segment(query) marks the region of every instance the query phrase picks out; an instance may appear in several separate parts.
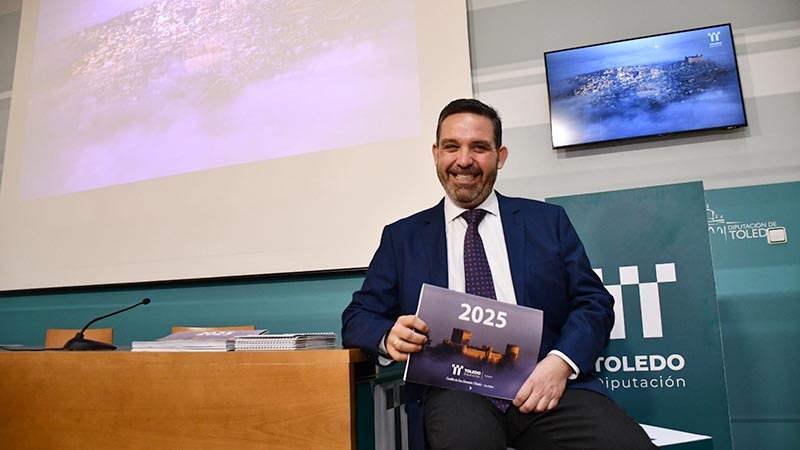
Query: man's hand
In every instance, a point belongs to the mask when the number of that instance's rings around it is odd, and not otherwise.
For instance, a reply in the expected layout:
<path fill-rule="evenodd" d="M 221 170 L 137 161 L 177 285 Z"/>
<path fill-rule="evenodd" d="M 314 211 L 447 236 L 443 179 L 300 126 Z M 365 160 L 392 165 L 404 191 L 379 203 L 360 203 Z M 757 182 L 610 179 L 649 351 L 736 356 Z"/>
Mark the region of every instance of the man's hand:
<path fill-rule="evenodd" d="M 409 353 L 419 352 L 427 341 L 427 337 L 425 334 L 429 330 L 426 323 L 414 315 L 406 315 L 399 317 L 387 335 L 385 341 L 386 350 L 393 360 L 398 361 L 407 361 Z"/>
<path fill-rule="evenodd" d="M 526 414 L 533 411 L 542 412 L 555 408 L 564 392 L 568 378 L 572 373 L 571 367 L 561 358 L 555 355 L 548 355 L 536 365 L 534 370 L 519 390 L 513 402 L 514 406 L 518 407 L 521 412 Z"/>

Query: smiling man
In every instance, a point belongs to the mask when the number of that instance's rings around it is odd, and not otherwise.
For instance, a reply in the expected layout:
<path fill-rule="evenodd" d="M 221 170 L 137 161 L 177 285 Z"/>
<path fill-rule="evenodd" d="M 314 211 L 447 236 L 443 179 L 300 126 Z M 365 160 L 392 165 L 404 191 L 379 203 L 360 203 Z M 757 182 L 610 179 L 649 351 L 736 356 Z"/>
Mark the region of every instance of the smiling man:
<path fill-rule="evenodd" d="M 423 282 L 544 311 L 544 327 L 539 362 L 511 403 L 465 392 L 408 384 L 406 404 L 411 449 L 519 449 L 655 449 L 643 429 L 609 398 L 593 371 L 594 363 L 607 343 L 613 323 L 613 300 L 593 271 L 580 240 L 561 207 L 527 199 L 505 197 L 494 191 L 494 183 L 508 156 L 508 149 L 502 145 L 502 125 L 496 110 L 475 99 L 458 99 L 447 105 L 440 114 L 432 151 L 438 177 L 447 195 L 438 205 L 387 226 L 361 287 L 343 313 L 342 344 L 363 349 L 375 363 L 384 365 L 407 360 L 409 354 L 422 350 L 429 326 L 414 315 Z M 476 270 L 490 279 L 488 285 L 474 283 Z"/>
<path fill-rule="evenodd" d="M 450 200 L 460 207 L 466 209 L 473 209 L 490 196 L 498 170 L 502 168 L 508 155 L 507 147 L 496 148 L 496 144 L 501 138 L 495 135 L 493 122 L 487 117 L 467 112 L 451 114 L 441 120 L 437 129 L 437 142 L 433 146 L 433 154 L 437 169 L 437 175 Z"/>

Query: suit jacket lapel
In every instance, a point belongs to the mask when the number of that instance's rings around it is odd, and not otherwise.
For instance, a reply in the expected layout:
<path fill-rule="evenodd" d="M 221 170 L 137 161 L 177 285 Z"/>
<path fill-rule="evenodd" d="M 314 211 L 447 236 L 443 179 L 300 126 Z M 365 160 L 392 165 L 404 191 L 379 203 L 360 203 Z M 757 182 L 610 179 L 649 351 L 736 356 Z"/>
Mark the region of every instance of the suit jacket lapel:
<path fill-rule="evenodd" d="M 519 207 L 515 207 L 513 200 L 503 196 L 498 193 L 497 195 L 508 255 L 511 274 L 516 298 L 518 304 L 523 305 L 526 293 L 524 288 L 525 266 L 525 235 L 523 219 L 521 211 Z"/>
<path fill-rule="evenodd" d="M 422 218 L 421 236 L 426 250 L 426 256 L 429 272 L 429 279 L 431 284 L 442 287 L 448 287 L 447 247 L 445 231 L 444 206 L 444 201 L 442 200 L 434 207 L 426 211 Z"/>

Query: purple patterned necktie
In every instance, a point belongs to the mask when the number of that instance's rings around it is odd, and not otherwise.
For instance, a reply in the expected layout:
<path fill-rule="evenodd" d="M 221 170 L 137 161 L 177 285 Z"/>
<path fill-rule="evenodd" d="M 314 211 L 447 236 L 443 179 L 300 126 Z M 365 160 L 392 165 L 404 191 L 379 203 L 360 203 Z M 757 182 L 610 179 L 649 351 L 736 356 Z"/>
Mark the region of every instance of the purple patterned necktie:
<path fill-rule="evenodd" d="M 478 226 L 488 212 L 481 209 L 466 210 L 462 215 L 468 224 L 464 242 L 464 254 L 465 288 L 466 293 L 497 300 L 491 272 L 483 243 L 478 231 Z M 488 397 L 498 408 L 504 412 L 508 409 L 511 403 L 507 400 Z"/>
<path fill-rule="evenodd" d="M 467 293 L 487 298 L 496 299 L 496 295 L 493 283 L 492 276 L 486 255 L 483 243 L 478 231 L 479 224 L 483 219 L 487 213 L 487 211 L 480 209 L 467 210 L 462 214 L 468 225 L 465 236 L 464 247 L 465 289 Z"/>

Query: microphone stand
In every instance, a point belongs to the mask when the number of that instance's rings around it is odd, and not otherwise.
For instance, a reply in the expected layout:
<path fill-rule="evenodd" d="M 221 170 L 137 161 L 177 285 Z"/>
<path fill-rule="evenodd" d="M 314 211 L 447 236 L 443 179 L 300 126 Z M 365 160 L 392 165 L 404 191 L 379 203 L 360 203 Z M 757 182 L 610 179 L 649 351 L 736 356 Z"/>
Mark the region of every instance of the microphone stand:
<path fill-rule="evenodd" d="M 146 305 L 150 303 L 150 298 L 146 298 L 136 304 L 100 317 L 94 319 L 88 323 L 72 338 L 64 344 L 63 349 L 73 351 L 100 350 L 115 350 L 117 347 L 111 344 L 88 339 L 84 338 L 84 331 L 92 324 L 102 319 L 124 312 L 141 305 Z"/>
<path fill-rule="evenodd" d="M 65 343 L 63 349 L 73 351 L 100 350 L 115 350 L 117 347 L 111 344 L 106 343 L 85 338 L 82 332 L 78 332 L 75 336 Z"/>

